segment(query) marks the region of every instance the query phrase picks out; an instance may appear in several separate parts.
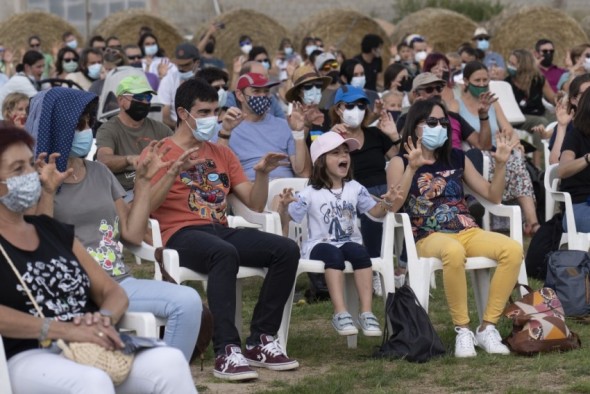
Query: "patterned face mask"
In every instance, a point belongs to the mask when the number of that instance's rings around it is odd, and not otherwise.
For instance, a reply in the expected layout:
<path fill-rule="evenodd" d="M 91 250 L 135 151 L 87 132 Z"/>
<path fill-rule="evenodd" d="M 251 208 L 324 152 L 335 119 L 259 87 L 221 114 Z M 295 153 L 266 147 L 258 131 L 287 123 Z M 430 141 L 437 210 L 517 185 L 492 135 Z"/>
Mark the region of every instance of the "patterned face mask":
<path fill-rule="evenodd" d="M 34 171 L 28 174 L 11 177 L 6 180 L 0 182 L 6 184 L 8 189 L 8 193 L 0 197 L 0 202 L 13 212 L 21 213 L 23 212 L 37 203 L 41 194 L 41 186 L 38 173 Z"/>
<path fill-rule="evenodd" d="M 248 96 L 247 99 L 248 105 L 251 109 L 256 115 L 260 116 L 266 113 L 270 109 L 271 105 L 271 101 L 270 97 L 266 96 Z"/>

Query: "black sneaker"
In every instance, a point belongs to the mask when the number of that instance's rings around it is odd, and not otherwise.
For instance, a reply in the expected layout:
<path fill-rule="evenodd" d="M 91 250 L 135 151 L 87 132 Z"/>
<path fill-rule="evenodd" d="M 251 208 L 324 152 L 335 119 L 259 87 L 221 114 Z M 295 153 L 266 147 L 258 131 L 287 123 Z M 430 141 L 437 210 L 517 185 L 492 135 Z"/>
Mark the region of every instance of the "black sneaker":
<path fill-rule="evenodd" d="M 225 354 L 218 355 L 215 360 L 215 367 L 213 373 L 215 377 L 222 379 L 234 381 L 243 380 L 250 380 L 258 378 L 258 373 L 250 368 L 247 360 L 243 355 L 239 346 L 233 345 L 226 345 L 225 350 Z"/>
<path fill-rule="evenodd" d="M 251 366 L 268 368 L 266 369 L 281 371 L 295 369 L 299 367 L 298 361 L 288 358 L 277 339 L 275 339 L 270 335 L 264 334 L 260 336 L 261 343 L 250 348 L 247 347 L 245 353 L 245 357 Z"/>

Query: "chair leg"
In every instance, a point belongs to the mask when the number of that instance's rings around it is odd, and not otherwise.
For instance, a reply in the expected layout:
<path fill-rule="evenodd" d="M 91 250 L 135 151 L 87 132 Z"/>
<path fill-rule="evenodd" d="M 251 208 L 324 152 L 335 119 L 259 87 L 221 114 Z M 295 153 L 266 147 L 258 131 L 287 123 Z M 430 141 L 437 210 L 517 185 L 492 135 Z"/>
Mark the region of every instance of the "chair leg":
<path fill-rule="evenodd" d="M 430 278 L 433 272 L 431 268 L 431 263 L 427 260 L 422 260 L 416 263 L 408 262 L 413 265 L 408 267 L 409 273 L 409 284 L 425 311 L 428 312 L 430 288 Z"/>
<path fill-rule="evenodd" d="M 349 312 L 352 316 L 353 320 L 357 319 L 359 312 L 359 303 L 358 292 L 357 294 L 354 278 L 354 274 L 345 274 L 345 292 L 344 296 L 346 305 Z M 351 335 L 347 336 L 347 340 L 348 348 L 357 348 L 358 335 Z"/>
<path fill-rule="evenodd" d="M 284 307 L 282 320 L 281 325 L 277 334 L 279 341 L 283 348 L 285 355 L 287 355 L 287 347 L 290 323 L 296 285 L 297 279 L 297 275 L 290 295 Z"/>
<path fill-rule="evenodd" d="M 471 270 L 472 287 L 474 292 L 474 296 L 478 312 L 480 323 L 483 322 L 483 317 L 487 303 L 489 293 L 490 277 L 490 269 L 478 269 L 476 270 Z"/>

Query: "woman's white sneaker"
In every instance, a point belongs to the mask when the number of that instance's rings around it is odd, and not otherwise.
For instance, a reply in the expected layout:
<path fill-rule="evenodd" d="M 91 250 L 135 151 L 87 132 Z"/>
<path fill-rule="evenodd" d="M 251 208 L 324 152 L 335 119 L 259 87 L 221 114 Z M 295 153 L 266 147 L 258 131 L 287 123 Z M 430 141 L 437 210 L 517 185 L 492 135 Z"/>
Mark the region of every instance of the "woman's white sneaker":
<path fill-rule="evenodd" d="M 472 331 L 467 328 L 455 327 L 455 330 L 457 334 L 456 338 L 455 349 L 455 357 L 462 358 L 474 357 L 477 355 L 475 349 L 476 339 Z"/>
<path fill-rule="evenodd" d="M 483 349 L 488 353 L 493 354 L 509 355 L 510 351 L 508 347 L 502 343 L 502 340 L 500 335 L 496 328 L 492 325 L 488 325 L 484 330 L 480 332 L 478 326 L 475 336 L 477 345 Z"/>

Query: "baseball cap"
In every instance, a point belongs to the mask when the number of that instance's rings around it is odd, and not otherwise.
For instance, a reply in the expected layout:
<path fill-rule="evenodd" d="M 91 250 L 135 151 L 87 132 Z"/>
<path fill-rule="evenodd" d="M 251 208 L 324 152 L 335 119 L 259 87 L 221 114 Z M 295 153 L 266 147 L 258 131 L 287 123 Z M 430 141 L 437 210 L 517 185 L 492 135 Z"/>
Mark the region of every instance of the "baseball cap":
<path fill-rule="evenodd" d="M 126 77 L 121 80 L 117 87 L 116 91 L 116 95 L 119 96 L 126 93 L 131 94 L 135 94 L 146 93 L 157 94 L 151 87 L 147 79 L 144 75 L 132 75 Z"/>
<path fill-rule="evenodd" d="M 323 52 L 316 57 L 314 65 L 315 65 L 316 70 L 321 70 L 322 66 L 328 61 L 332 60 L 336 60 L 335 56 L 330 52 Z"/>
<path fill-rule="evenodd" d="M 198 49 L 191 43 L 187 42 L 180 44 L 176 47 L 175 52 L 175 60 L 189 60 L 200 59 L 200 54 Z"/>
<path fill-rule="evenodd" d="M 344 85 L 337 89 L 334 100 L 334 105 L 340 102 L 351 103 L 355 102 L 358 100 L 364 100 L 368 103 L 369 102 L 368 98 L 363 89 L 351 86 L 352 85 Z"/>
<path fill-rule="evenodd" d="M 487 37 L 489 38 L 490 36 L 486 28 L 482 27 L 478 27 L 475 31 L 472 38 L 483 37 Z"/>
<path fill-rule="evenodd" d="M 256 88 L 265 87 L 272 87 L 281 83 L 279 82 L 272 82 L 267 79 L 264 75 L 250 72 L 243 75 L 238 79 L 237 85 L 237 89 L 241 90 L 250 87 L 258 87 Z"/>
<path fill-rule="evenodd" d="M 338 147 L 343 144 L 345 144 L 349 147 L 349 151 L 353 151 L 359 149 L 360 145 L 359 141 L 353 138 L 349 138 L 345 139 L 339 134 L 333 131 L 329 131 L 317 137 L 312 143 L 310 147 L 310 153 L 313 165 L 316 161 L 321 155 L 322 155 Z"/>
<path fill-rule="evenodd" d="M 414 79 L 412 85 L 412 90 L 410 91 L 414 91 L 422 86 L 427 85 L 434 83 L 439 83 L 446 86 L 446 82 L 438 77 L 432 73 L 428 72 L 424 72 L 417 75 Z"/>

